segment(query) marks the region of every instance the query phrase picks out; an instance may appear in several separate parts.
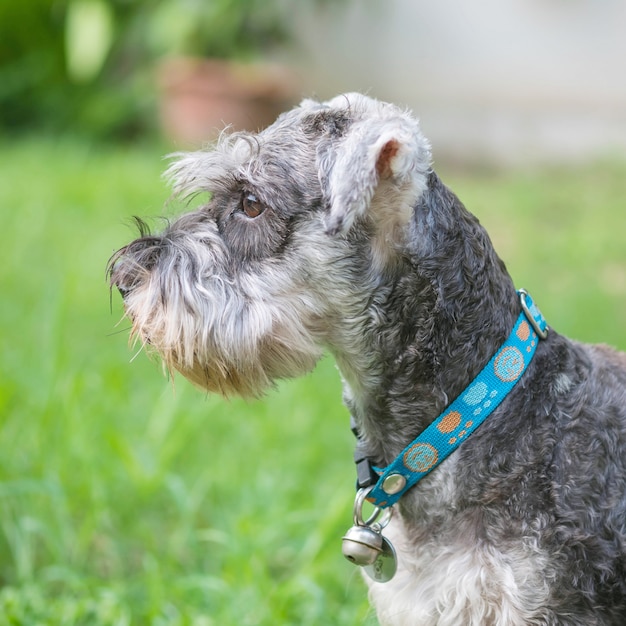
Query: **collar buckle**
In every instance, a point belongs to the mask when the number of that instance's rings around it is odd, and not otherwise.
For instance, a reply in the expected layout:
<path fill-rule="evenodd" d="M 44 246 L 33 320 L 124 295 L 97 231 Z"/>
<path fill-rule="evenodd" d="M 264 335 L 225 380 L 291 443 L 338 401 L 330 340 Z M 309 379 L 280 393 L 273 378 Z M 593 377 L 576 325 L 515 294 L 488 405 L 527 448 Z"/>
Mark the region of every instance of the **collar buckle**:
<path fill-rule="evenodd" d="M 549 328 L 537 306 L 534 303 L 531 297 L 525 289 L 519 289 L 518 293 L 522 309 L 528 321 L 532 325 L 533 329 L 541 339 L 547 339 Z"/>

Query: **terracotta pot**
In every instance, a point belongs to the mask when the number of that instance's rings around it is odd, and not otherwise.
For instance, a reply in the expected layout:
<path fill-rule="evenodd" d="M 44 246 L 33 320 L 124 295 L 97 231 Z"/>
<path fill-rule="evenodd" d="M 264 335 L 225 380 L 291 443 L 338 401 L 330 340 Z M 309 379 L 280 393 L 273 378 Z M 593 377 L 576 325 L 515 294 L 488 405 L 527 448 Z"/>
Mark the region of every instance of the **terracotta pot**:
<path fill-rule="evenodd" d="M 180 147 L 197 148 L 215 139 L 227 125 L 234 130 L 244 130 L 257 131 L 272 123 L 279 113 L 291 107 L 296 99 L 297 90 L 293 76 L 286 68 L 274 65 L 244 64 L 224 61 L 188 58 L 174 58 L 163 61 L 158 72 L 158 83 L 160 94 L 160 121 L 164 135 Z"/>

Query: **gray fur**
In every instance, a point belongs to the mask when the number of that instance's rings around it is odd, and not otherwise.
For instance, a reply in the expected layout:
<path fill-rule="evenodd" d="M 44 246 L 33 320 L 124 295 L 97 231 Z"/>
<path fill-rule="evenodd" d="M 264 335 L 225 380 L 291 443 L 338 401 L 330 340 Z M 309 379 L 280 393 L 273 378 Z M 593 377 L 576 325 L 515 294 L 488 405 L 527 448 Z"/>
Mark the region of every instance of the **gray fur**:
<path fill-rule="evenodd" d="M 371 458 L 384 467 L 460 393 L 504 341 L 521 310 L 512 281 L 482 227 L 432 171 L 429 145 L 411 114 L 355 93 L 322 104 L 307 100 L 258 135 L 236 134 L 222 137 L 213 151 L 180 155 L 168 171 L 177 192 L 184 196 L 209 192 L 209 202 L 173 221 L 159 236 L 146 233 L 114 255 L 109 266 L 111 281 L 123 293 L 134 336 L 159 353 L 168 369 L 176 369 L 202 387 L 225 394 L 259 395 L 278 378 L 296 376 L 312 368 L 324 350 L 334 353 L 344 380 L 344 399 L 357 422 Z M 494 413 L 449 459 L 405 495 L 389 530 L 399 550 L 400 571 L 389 584 L 371 583 L 370 594 L 383 624 L 432 625 L 623 625 L 626 621 L 626 357 L 608 348 L 580 345 L 551 330 L 519 384 Z M 253 219 L 242 213 L 242 197 L 252 194 L 266 209 Z"/>

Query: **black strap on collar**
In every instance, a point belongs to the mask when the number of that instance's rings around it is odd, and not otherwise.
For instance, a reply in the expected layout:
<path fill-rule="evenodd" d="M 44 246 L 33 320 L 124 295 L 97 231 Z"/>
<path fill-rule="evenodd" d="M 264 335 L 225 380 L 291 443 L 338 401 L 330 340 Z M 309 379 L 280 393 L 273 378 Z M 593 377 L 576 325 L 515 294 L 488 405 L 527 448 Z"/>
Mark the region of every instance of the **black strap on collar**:
<path fill-rule="evenodd" d="M 357 442 L 354 453 L 354 461 L 356 465 L 357 479 L 357 490 L 374 485 L 377 483 L 379 477 L 373 468 L 372 464 L 366 453 L 364 443 L 361 438 L 360 433 L 355 419 L 351 414 L 350 421 L 350 427 L 352 432 L 356 438 Z"/>

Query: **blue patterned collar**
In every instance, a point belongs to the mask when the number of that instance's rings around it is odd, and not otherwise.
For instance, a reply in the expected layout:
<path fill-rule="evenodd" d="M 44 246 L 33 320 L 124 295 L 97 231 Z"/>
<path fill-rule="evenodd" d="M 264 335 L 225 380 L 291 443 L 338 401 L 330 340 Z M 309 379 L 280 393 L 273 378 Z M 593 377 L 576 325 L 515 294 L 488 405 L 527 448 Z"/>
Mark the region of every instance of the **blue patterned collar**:
<path fill-rule="evenodd" d="M 548 325 L 526 290 L 520 289 L 518 293 L 522 310 L 509 337 L 479 374 L 441 414 L 385 468 L 374 470 L 379 477 L 365 498 L 380 509 L 392 506 L 413 486 L 431 471 L 471 435 L 500 404 L 521 378 L 533 357 L 539 340 L 547 337 Z"/>

